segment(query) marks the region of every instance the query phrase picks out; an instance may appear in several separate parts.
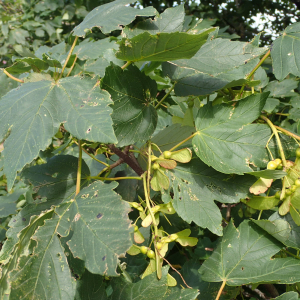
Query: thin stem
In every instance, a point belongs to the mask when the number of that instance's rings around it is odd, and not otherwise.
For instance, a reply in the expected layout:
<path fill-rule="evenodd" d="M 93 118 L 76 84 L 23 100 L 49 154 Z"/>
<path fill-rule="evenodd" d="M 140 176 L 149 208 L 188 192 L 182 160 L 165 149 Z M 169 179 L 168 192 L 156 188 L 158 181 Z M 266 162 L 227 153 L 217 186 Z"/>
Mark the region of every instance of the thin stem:
<path fill-rule="evenodd" d="M 9 73 L 9 72 L 4 69 L 2 69 L 5 74 L 10 78 L 18 82 L 23 83 L 24 83 L 24 81 L 20 79 L 15 77 Z"/>
<path fill-rule="evenodd" d="M 89 178 L 94 179 L 95 179 L 107 181 L 111 181 L 124 180 L 129 179 L 142 180 L 142 178 L 140 177 L 121 177 L 109 178 L 103 177 L 93 176 Z"/>
<path fill-rule="evenodd" d="M 297 259 L 300 259 L 300 257 L 288 251 L 289 250 L 282 249 L 282 251 L 291 256 Z"/>
<path fill-rule="evenodd" d="M 124 70 L 125 69 L 130 65 L 132 64 L 132 61 L 128 61 L 120 68 Z"/>
<path fill-rule="evenodd" d="M 155 107 L 156 110 L 161 104 L 170 94 L 173 90 L 176 84 L 176 81 L 171 87 L 164 97 L 161 99 Z"/>
<path fill-rule="evenodd" d="M 260 220 L 263 210 L 260 210 L 260 212 L 257 220 Z"/>
<path fill-rule="evenodd" d="M 70 50 L 65 62 L 64 66 L 63 66 L 62 70 L 58 79 L 61 79 L 64 71 L 70 58 L 75 47 L 78 39 L 78 36 L 76 36 Z"/>
<path fill-rule="evenodd" d="M 154 224 L 155 231 L 155 235 L 158 235 L 157 228 L 155 220 L 155 217 L 151 208 L 151 206 L 147 189 L 147 180 L 146 175 L 147 177 L 147 172 L 146 172 L 142 175 L 143 181 L 144 190 L 145 196 L 146 204 L 150 214 L 151 216 L 153 226 Z"/>
<path fill-rule="evenodd" d="M 226 283 L 225 279 L 222 283 L 222 284 L 218 292 L 217 296 L 215 300 L 219 300 L 219 299 L 226 284 Z"/>
<path fill-rule="evenodd" d="M 284 168 L 284 170 L 286 169 L 286 165 L 287 165 L 285 156 L 281 142 L 278 132 L 276 128 L 272 122 L 267 118 L 265 116 L 261 115 L 260 117 L 264 120 L 265 120 L 272 130 L 276 138 L 278 145 L 280 155 L 282 160 L 282 164 Z"/>
<path fill-rule="evenodd" d="M 107 167 L 111 166 L 110 165 L 97 159 L 94 155 L 90 154 L 88 151 L 83 148 L 82 147 L 82 151 L 83 151 L 93 159 L 98 162 L 102 164 Z M 75 141 L 75 142 L 78 146 L 80 144 Z"/>
<path fill-rule="evenodd" d="M 65 76 L 68 77 L 69 76 L 73 69 L 77 60 L 78 56 L 76 55 L 73 63 L 67 75 Z"/>
<path fill-rule="evenodd" d="M 78 141 L 79 151 L 78 165 L 77 174 L 76 191 L 76 195 L 80 192 L 81 176 L 82 160 L 82 149 L 81 142 L 80 140 Z"/>
<path fill-rule="evenodd" d="M 179 143 L 170 149 L 169 151 L 172 151 L 180 146 L 192 138 L 198 134 L 198 132 L 196 132 L 190 136 Z"/>
<path fill-rule="evenodd" d="M 256 71 L 262 64 L 270 54 L 270 50 L 267 51 L 267 52 L 259 62 L 254 68 L 248 75 L 246 78 L 246 79 L 250 79 L 254 74 Z M 245 84 L 244 84 L 241 89 L 240 92 L 240 96 L 242 96 L 245 86 Z"/>
<path fill-rule="evenodd" d="M 300 140 L 300 136 L 297 135 L 289 131 L 278 126 L 274 125 L 274 127 L 281 131 L 283 133 L 296 139 Z"/>

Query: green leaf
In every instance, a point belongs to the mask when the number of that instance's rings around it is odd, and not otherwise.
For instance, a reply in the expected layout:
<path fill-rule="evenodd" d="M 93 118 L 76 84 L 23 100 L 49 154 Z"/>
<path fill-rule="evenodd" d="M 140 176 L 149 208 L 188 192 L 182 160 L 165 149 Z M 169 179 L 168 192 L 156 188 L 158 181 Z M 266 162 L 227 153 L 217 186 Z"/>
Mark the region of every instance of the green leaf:
<path fill-rule="evenodd" d="M 245 284 L 270 282 L 277 283 L 294 283 L 300 281 L 300 275 L 297 271 L 300 265 L 300 261 L 293 258 L 281 258 L 269 259 L 281 249 L 281 244 L 272 239 L 268 234 L 249 221 L 245 221 L 239 226 L 239 230 L 235 228 L 231 221 L 228 226 L 222 240 L 210 258 L 205 261 L 199 270 L 203 280 L 211 282 L 218 282 L 225 281 L 227 285 L 235 286 Z"/>
<path fill-rule="evenodd" d="M 273 300 L 296 300 L 300 299 L 298 297 L 299 294 L 296 292 L 290 291 L 292 292 L 289 292 L 285 293 L 278 297 Z"/>
<path fill-rule="evenodd" d="M 77 45 L 74 49 L 73 54 L 77 54 L 78 58 L 82 60 L 92 59 L 96 59 L 102 56 L 105 51 L 115 49 L 113 50 L 118 50 L 118 45 L 115 41 L 111 41 L 109 38 L 105 38 L 97 41 L 87 39 Z"/>
<path fill-rule="evenodd" d="M 122 33 L 128 38 L 131 38 L 140 34 L 146 31 L 153 35 L 162 32 L 168 32 L 166 33 L 175 32 L 181 32 L 183 28 L 184 18 L 185 14 L 184 9 L 184 5 L 179 5 L 175 7 L 168 8 L 162 13 L 158 16 L 154 18 L 154 20 L 150 19 L 146 19 L 145 21 L 139 23 L 132 29 L 126 26 Z"/>
<path fill-rule="evenodd" d="M 28 257 L 32 243 L 31 237 L 33 236 L 38 227 L 44 224 L 45 219 L 51 218 L 53 211 L 42 213 L 39 217 L 25 218 L 24 214 L 22 210 L 17 217 L 14 218 L 10 221 L 13 225 L 12 230 L 9 229 L 10 232 L 7 232 L 8 239 L 4 245 L 2 249 L 0 254 L 2 265 L 2 275 L 0 279 L 0 296 L 3 300 L 4 294 L 10 294 L 11 284 L 11 276 L 10 272 L 16 269 L 17 265 L 19 261 L 18 260 L 21 256 L 25 258 Z M 28 206 L 24 208 L 26 212 Z M 32 217 L 32 211 L 31 214 L 29 213 Z"/>
<path fill-rule="evenodd" d="M 159 33 L 152 35 L 147 32 L 141 34 L 130 39 L 122 39 L 120 49 L 116 54 L 116 57 L 123 60 L 136 62 L 137 61 L 161 61 L 181 59 L 188 59 L 194 56 L 200 48 L 206 41 L 210 32 L 214 31 L 214 27 L 205 31 L 197 35 L 193 35 L 186 33 L 179 32 L 169 33 Z"/>
<path fill-rule="evenodd" d="M 88 14 L 80 24 L 74 28 L 73 33 L 78 36 L 84 37 L 87 29 L 91 29 L 98 26 L 104 34 L 111 33 L 109 32 L 116 30 L 122 30 L 122 25 L 126 25 L 131 23 L 138 16 L 153 16 L 158 12 L 152 7 L 147 7 L 141 10 L 127 5 L 133 2 L 130 0 L 118 0 L 96 7 L 90 12 Z"/>
<path fill-rule="evenodd" d="M 170 288 L 162 299 L 165 300 L 172 300 L 176 299 L 185 300 L 195 300 L 198 295 L 200 294 L 198 290 L 194 289 L 186 289 Z"/>
<path fill-rule="evenodd" d="M 11 79 L 5 74 L 4 75 L 3 70 L 0 70 L 0 83 L 1 87 L 0 92 L 0 99 L 3 96 L 12 89 L 17 87 L 19 84 L 19 83 Z"/>
<path fill-rule="evenodd" d="M 300 249 L 300 226 L 296 225 L 292 218 L 290 214 L 283 216 L 279 215 L 277 212 L 270 216 L 269 220 L 258 220 L 260 221 L 253 220 L 256 224 L 266 231 L 271 235 L 288 247 L 291 247 L 296 249 Z"/>
<path fill-rule="evenodd" d="M 180 217 L 188 223 L 194 222 L 198 225 L 209 230 L 218 235 L 222 235 L 222 230 L 221 223 L 222 219 L 220 211 L 218 207 L 213 201 L 216 200 L 225 203 L 237 203 L 241 198 L 245 198 L 248 194 L 249 185 L 255 181 L 249 176 L 238 176 L 231 178 L 227 175 L 218 172 L 206 165 L 198 159 L 192 159 L 192 162 L 179 166 L 173 170 L 168 172 L 174 195 L 173 200 L 173 206 Z"/>
<path fill-rule="evenodd" d="M 107 300 L 106 290 L 105 283 L 103 276 L 97 275 L 98 274 L 93 274 L 86 270 L 82 277 L 77 281 L 76 292 L 75 300 Z"/>
<path fill-rule="evenodd" d="M 136 283 L 132 283 L 125 281 L 122 277 L 112 280 L 113 292 L 109 298 L 109 300 L 119 300 L 124 299 L 128 300 L 139 299 L 144 300 L 163 299 L 167 291 L 168 286 L 167 285 L 167 277 L 169 266 L 162 267 L 162 279 L 158 280 L 155 272 L 147 276 L 140 281 Z"/>
<path fill-rule="evenodd" d="M 130 66 L 126 70 L 122 70 L 119 66 L 117 66 L 112 63 L 107 69 L 104 77 L 101 82 L 101 86 L 109 92 L 113 101 L 114 101 L 112 118 L 114 123 L 114 128 L 118 141 L 118 146 L 130 145 L 138 141 L 146 141 L 154 131 L 157 123 L 157 114 L 155 109 L 151 103 L 156 97 L 157 89 L 156 82 L 145 75 L 135 66 Z"/>
<path fill-rule="evenodd" d="M 246 174 L 252 175 L 258 177 L 258 178 L 261 177 L 267 179 L 279 179 L 287 175 L 288 174 L 284 171 L 278 170 L 273 170 L 265 169 L 267 170 L 257 171 L 247 172 Z"/>
<path fill-rule="evenodd" d="M 176 81 L 175 92 L 178 96 L 199 95 L 206 95 L 223 88 L 227 88 L 241 85 L 247 83 L 246 77 L 252 70 L 258 62 L 256 58 L 265 52 L 266 48 L 260 48 L 256 47 L 250 43 L 234 42 L 221 39 L 214 39 L 203 46 L 191 59 L 187 60 L 183 59 L 171 62 L 173 63 L 163 63 L 163 73 L 168 76 L 174 81 Z"/>
<path fill-rule="evenodd" d="M 219 171 L 225 173 L 234 173 L 241 174 L 252 171 L 249 164 L 257 165 L 267 142 L 268 138 L 264 132 L 265 126 L 256 124 L 246 125 L 258 118 L 264 105 L 268 94 L 254 94 L 230 105 L 214 105 L 208 104 L 200 108 L 195 122 L 198 133 L 193 139 L 193 146 L 196 153 L 202 161 Z"/>
<path fill-rule="evenodd" d="M 59 233 L 64 236 L 66 230 L 70 225 L 73 232 L 71 239 L 67 243 L 74 256 L 79 258 L 84 261 L 87 269 L 92 273 L 110 276 L 117 276 L 116 269 L 118 262 L 118 258 L 126 252 L 132 244 L 130 234 L 134 228 L 130 225 L 131 221 L 127 218 L 130 208 L 127 202 L 121 200 L 119 195 L 112 191 L 117 185 L 117 183 L 105 184 L 98 181 L 83 189 L 72 201 L 69 210 L 69 214 L 65 214 Z"/>
<path fill-rule="evenodd" d="M 278 205 L 280 199 L 278 199 L 274 196 L 254 196 L 248 200 L 244 203 L 248 204 L 246 205 L 254 209 L 261 210 L 266 210 L 271 209 Z"/>
<path fill-rule="evenodd" d="M 52 157 L 46 164 L 33 166 L 24 170 L 21 175 L 25 182 L 33 185 L 35 193 L 36 193 L 41 197 L 46 197 L 48 202 L 50 200 L 52 205 L 54 200 L 57 205 L 63 200 L 68 200 L 74 197 L 75 193 L 77 173 L 78 158 L 70 155 L 60 155 Z M 82 162 L 81 189 L 89 183 L 88 178 L 90 174 L 89 168 L 84 161 Z"/>
<path fill-rule="evenodd" d="M 11 194 L 7 194 L 4 196 L 0 196 L 0 218 L 2 218 L 16 213 L 16 207 L 17 201 L 21 195 L 25 194 L 27 192 L 28 188 L 21 188 L 16 190 Z"/>
<path fill-rule="evenodd" d="M 36 243 L 33 254 L 32 256 L 22 256 L 19 261 L 16 269 L 10 273 L 10 279 L 12 283 L 11 294 L 12 299 L 28 298 L 35 299 L 54 299 L 52 298 L 63 300 L 73 300 L 75 295 L 75 281 L 72 277 L 70 271 L 64 252 L 64 248 L 61 246 L 56 229 L 61 217 L 55 216 L 52 220 L 47 220 L 43 226 L 39 228 L 32 238 Z"/>
<path fill-rule="evenodd" d="M 294 49 L 297 49 L 300 42 L 299 41 L 300 27 L 300 23 L 294 23 L 286 28 L 280 37 L 275 40 L 272 46 L 271 55 L 273 63 L 274 74 L 277 79 L 281 81 L 290 73 L 296 76 L 300 76 L 299 62 L 299 58 L 300 60 L 299 53 Z"/>
<path fill-rule="evenodd" d="M 60 123 L 63 122 L 66 129 L 73 135 L 80 139 L 87 139 L 91 141 L 104 142 L 116 142 L 112 126 L 112 122 L 110 114 L 112 109 L 107 106 L 111 103 L 107 92 L 94 88 L 95 82 L 87 79 L 82 79 L 78 77 L 63 78 L 55 84 L 51 81 L 42 81 L 25 83 L 17 89 L 12 90 L 0 100 L 0 139 L 3 139 L 10 129 L 10 136 L 5 140 L 3 155 L 5 156 L 4 167 L 4 173 L 6 174 L 8 183 L 8 190 L 11 189 L 16 176 L 16 173 L 38 156 L 40 150 L 45 150 L 58 130 Z"/>
<path fill-rule="evenodd" d="M 278 81 L 272 81 L 265 87 L 264 92 L 270 91 L 270 97 L 279 98 L 296 96 L 297 95 L 293 90 L 297 88 L 298 87 L 298 83 L 296 80 L 292 79 L 286 79 L 280 82 Z"/>

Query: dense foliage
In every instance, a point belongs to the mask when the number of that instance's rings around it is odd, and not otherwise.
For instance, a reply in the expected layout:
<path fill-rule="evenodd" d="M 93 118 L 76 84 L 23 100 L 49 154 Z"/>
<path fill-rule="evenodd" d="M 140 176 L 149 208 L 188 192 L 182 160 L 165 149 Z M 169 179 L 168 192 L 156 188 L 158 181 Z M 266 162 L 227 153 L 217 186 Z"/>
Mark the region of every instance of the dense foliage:
<path fill-rule="evenodd" d="M 66 6 L 63 1 L 28 2 L 28 16 L 23 13 L 24 6 L 5 7 L 8 19 L 1 25 L 8 34 L 1 37 L 3 64 L 0 75 L 0 138 L 4 143 L 0 158 L 0 225 L 1 253 L 0 299 L 53 299 L 62 300 L 105 299 L 184 300 L 205 299 L 261 299 L 296 300 L 300 291 L 300 135 L 299 52 L 300 23 L 289 25 L 270 47 L 260 47 L 260 33 L 249 42 L 232 41 L 223 28 L 211 27 L 211 21 L 186 14 L 184 5 L 169 8 L 160 13 L 152 6 L 139 9 L 126 0 L 118 0 L 95 7 L 90 1 L 75 1 Z M 21 24 L 18 29 L 9 22 Z"/>

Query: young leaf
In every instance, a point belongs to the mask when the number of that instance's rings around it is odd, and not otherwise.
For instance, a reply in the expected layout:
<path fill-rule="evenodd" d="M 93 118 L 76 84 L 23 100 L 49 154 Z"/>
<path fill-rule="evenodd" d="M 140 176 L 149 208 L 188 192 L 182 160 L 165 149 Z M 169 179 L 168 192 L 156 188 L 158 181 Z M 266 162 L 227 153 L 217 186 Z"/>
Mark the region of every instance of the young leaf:
<path fill-rule="evenodd" d="M 265 156 L 265 146 L 268 140 L 268 136 L 265 136 L 265 132 L 259 133 L 265 129 L 263 125 L 254 124 L 246 125 L 258 118 L 265 103 L 268 94 L 261 93 L 249 96 L 244 99 L 229 105 L 218 105 L 212 106 L 208 104 L 199 110 L 196 120 L 196 127 L 199 134 L 193 138 L 193 146 L 196 153 L 202 161 L 219 171 L 228 174 L 232 173 L 241 174 L 252 171 L 249 165 L 251 163 L 256 165 L 260 158 Z"/>
<path fill-rule="evenodd" d="M 281 249 L 282 245 L 269 236 L 268 234 L 249 221 L 244 221 L 237 230 L 231 222 L 230 222 L 222 240 L 210 258 L 206 260 L 199 270 L 203 280 L 211 282 L 226 282 L 227 285 L 235 286 L 244 284 L 269 282 L 294 283 L 300 281 L 300 275 L 297 271 L 300 266 L 300 261 L 293 258 L 281 258 L 269 259 Z M 247 243 L 243 242 L 246 238 Z"/>
<path fill-rule="evenodd" d="M 123 71 L 120 67 L 115 65 L 112 63 L 106 70 L 105 76 L 101 81 L 101 86 L 109 92 L 113 101 L 114 101 L 112 118 L 114 123 L 114 128 L 118 141 L 119 146 L 129 145 L 139 141 L 146 141 L 154 131 L 157 123 L 157 114 L 155 109 L 151 103 L 156 97 L 157 89 L 156 82 L 145 75 L 135 66 L 131 66 Z"/>
<path fill-rule="evenodd" d="M 249 189 L 250 193 L 255 194 L 253 195 L 258 195 L 266 192 L 271 185 L 272 185 L 273 179 L 259 178 Z M 250 171 L 249 173 L 251 173 Z"/>
<path fill-rule="evenodd" d="M 127 5 L 133 2 L 130 0 L 117 0 L 97 7 L 92 10 L 79 25 L 75 27 L 73 31 L 75 35 L 83 37 L 86 35 L 86 29 L 91 29 L 98 26 L 104 34 L 111 33 L 109 32 L 116 30 L 121 30 L 123 25 L 129 24 L 138 16 L 152 16 L 156 14 L 156 10 L 152 7 L 147 7 L 141 10 Z"/>
<path fill-rule="evenodd" d="M 250 207 L 257 210 L 266 210 L 271 209 L 278 205 L 280 199 L 278 199 L 274 196 L 253 196 L 251 199 L 246 202 L 245 203 Z"/>
<path fill-rule="evenodd" d="M 147 32 L 141 34 L 130 39 L 123 39 L 121 42 L 120 49 L 116 54 L 116 58 L 128 61 L 163 61 L 190 58 L 194 56 L 200 48 L 206 41 L 210 32 L 214 31 L 214 27 L 197 35 L 193 35 L 186 33 L 179 32 L 169 33 L 159 33 L 152 35 Z"/>

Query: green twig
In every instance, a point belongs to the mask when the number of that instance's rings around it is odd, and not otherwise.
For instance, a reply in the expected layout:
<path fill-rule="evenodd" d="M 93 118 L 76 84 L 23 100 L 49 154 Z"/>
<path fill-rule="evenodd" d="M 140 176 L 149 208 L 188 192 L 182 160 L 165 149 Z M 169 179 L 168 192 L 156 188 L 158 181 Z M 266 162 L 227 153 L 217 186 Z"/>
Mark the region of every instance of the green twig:
<path fill-rule="evenodd" d="M 282 249 L 282 251 L 291 256 L 297 259 L 300 259 L 300 257 L 288 251 L 289 250 Z"/>
<path fill-rule="evenodd" d="M 192 138 L 198 134 L 198 132 L 196 132 L 190 136 L 179 143 L 170 149 L 169 151 L 172 151 L 180 146 Z"/>
<path fill-rule="evenodd" d="M 70 58 L 75 47 L 78 39 L 78 36 L 76 36 L 70 50 L 65 62 L 59 77 L 58 80 L 61 79 L 64 71 Z"/>
<path fill-rule="evenodd" d="M 246 78 L 246 80 L 250 79 L 254 74 L 256 71 L 262 64 L 270 54 L 270 50 L 267 51 L 267 52 L 259 62 L 254 68 L 248 75 Z M 240 92 L 240 96 L 242 96 L 245 86 L 245 84 L 244 84 L 241 89 Z"/>
<path fill-rule="evenodd" d="M 79 139 L 78 143 L 79 149 L 78 165 L 77 174 L 76 191 L 76 195 L 80 192 L 81 178 L 82 161 L 82 149 L 81 142 Z"/>
<path fill-rule="evenodd" d="M 158 103 L 155 107 L 156 110 L 161 104 L 170 94 L 173 90 L 176 84 L 176 81 L 170 88 L 168 92 L 166 94 Z"/>
<path fill-rule="evenodd" d="M 73 63 L 67 75 L 65 76 L 68 77 L 70 75 L 74 67 L 77 60 L 78 56 L 76 55 Z"/>
<path fill-rule="evenodd" d="M 23 83 L 24 83 L 24 81 L 20 79 L 15 77 L 9 73 L 9 72 L 4 69 L 2 69 L 5 74 L 10 78 L 18 82 Z"/>
<path fill-rule="evenodd" d="M 300 136 L 297 135 L 289 131 L 278 126 L 274 125 L 275 129 L 276 128 L 283 133 L 294 138 L 298 140 L 300 140 Z"/>
<path fill-rule="evenodd" d="M 282 164 L 285 170 L 287 165 L 285 156 L 282 145 L 278 132 L 275 125 L 267 118 L 265 116 L 261 115 L 260 118 L 261 118 L 265 121 L 266 121 L 268 125 L 269 125 L 273 132 L 276 138 L 278 145 L 280 155 L 282 160 Z"/>
<path fill-rule="evenodd" d="M 129 179 L 142 180 L 142 178 L 140 177 L 121 177 L 109 178 L 103 177 L 93 176 L 89 178 L 94 179 L 96 179 L 106 181 L 111 181 L 124 180 Z"/>
<path fill-rule="evenodd" d="M 120 68 L 124 70 L 125 69 L 130 65 L 132 64 L 132 61 L 128 61 Z"/>

